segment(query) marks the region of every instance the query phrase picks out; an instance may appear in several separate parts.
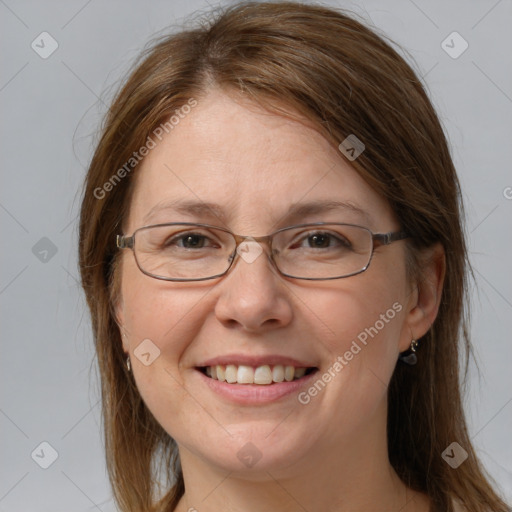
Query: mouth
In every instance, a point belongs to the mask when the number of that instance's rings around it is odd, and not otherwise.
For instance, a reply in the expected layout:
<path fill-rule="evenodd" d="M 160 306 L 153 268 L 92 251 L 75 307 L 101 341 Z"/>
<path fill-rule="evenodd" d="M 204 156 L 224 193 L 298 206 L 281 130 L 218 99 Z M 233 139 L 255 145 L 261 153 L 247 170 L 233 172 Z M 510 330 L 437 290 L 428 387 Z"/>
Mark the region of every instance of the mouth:
<path fill-rule="evenodd" d="M 231 384 L 248 385 L 271 386 L 279 383 L 296 381 L 304 378 L 318 371 L 318 367 L 298 367 L 290 365 L 282 365 L 278 364 L 274 365 L 266 364 L 255 367 L 246 365 L 226 364 L 228 365 L 217 365 L 197 367 L 195 368 L 210 379 Z"/>

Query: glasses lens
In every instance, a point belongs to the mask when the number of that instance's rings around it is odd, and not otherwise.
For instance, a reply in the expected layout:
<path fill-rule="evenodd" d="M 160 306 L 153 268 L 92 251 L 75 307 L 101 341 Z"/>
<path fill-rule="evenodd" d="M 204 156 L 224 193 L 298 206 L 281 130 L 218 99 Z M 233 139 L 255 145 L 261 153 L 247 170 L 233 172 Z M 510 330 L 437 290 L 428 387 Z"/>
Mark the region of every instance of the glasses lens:
<path fill-rule="evenodd" d="M 228 269 L 230 262 L 230 256 L 233 252 L 235 247 L 235 241 L 231 234 L 221 230 L 204 226 L 186 225 L 163 225 L 143 228 L 135 233 L 135 256 L 140 269 L 151 276 L 164 279 L 189 280 L 209 278 L 223 273 Z"/>
<path fill-rule="evenodd" d="M 372 234 L 368 229 L 356 226 L 340 224 L 325 224 L 320 226 L 306 226 L 290 228 L 279 232 L 274 239 L 273 248 L 275 260 L 281 272 L 291 277 L 314 279 L 324 279 L 344 277 L 361 272 L 368 266 L 372 251 Z"/>

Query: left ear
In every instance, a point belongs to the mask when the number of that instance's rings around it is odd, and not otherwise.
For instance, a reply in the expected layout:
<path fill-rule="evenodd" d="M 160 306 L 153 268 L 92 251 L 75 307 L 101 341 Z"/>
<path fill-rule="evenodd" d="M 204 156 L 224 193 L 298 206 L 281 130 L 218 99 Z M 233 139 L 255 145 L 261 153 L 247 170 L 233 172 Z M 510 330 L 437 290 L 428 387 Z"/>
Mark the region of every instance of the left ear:
<path fill-rule="evenodd" d="M 446 268 L 445 252 L 441 243 L 437 243 L 421 252 L 417 260 L 421 270 L 417 282 L 413 283 L 414 289 L 408 306 L 409 310 L 406 317 L 405 322 L 413 339 L 418 339 L 427 333 L 436 318 L 440 304 Z M 409 339 L 406 346 L 399 348 L 406 351 L 411 340 Z"/>
<path fill-rule="evenodd" d="M 127 355 L 129 352 L 128 342 L 126 336 L 124 332 L 125 318 L 122 298 L 118 292 L 113 302 L 113 307 L 114 317 L 120 332 L 122 342 L 123 350 Z"/>

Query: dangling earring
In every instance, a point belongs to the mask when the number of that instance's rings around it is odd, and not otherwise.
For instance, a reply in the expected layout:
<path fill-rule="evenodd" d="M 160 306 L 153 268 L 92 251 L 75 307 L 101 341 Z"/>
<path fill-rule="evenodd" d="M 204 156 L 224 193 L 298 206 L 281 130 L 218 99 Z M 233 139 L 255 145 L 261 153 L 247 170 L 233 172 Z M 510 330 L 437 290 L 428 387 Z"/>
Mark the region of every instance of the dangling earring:
<path fill-rule="evenodd" d="M 400 354 L 399 356 L 399 360 L 409 365 L 415 365 L 417 362 L 418 358 L 416 352 L 417 346 L 418 348 L 418 343 L 414 338 L 411 342 L 410 348 L 406 351 Z"/>
<path fill-rule="evenodd" d="M 126 364 L 125 362 L 128 372 L 131 372 L 131 365 L 130 356 L 128 355 L 126 359 Z M 127 338 L 125 333 L 123 331 L 122 333 L 122 337 L 126 339 Z"/>

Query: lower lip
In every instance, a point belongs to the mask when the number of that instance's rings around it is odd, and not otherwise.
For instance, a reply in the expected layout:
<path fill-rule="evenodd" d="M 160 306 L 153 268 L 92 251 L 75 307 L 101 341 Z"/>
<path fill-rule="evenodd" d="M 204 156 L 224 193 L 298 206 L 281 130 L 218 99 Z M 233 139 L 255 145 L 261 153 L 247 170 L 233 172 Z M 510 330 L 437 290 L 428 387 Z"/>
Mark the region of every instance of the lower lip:
<path fill-rule="evenodd" d="M 274 402 L 284 397 L 297 393 L 312 380 L 318 371 L 317 370 L 299 379 L 288 382 L 274 383 L 269 385 L 247 384 L 232 384 L 214 379 L 207 376 L 197 369 L 196 371 L 210 389 L 219 395 L 230 400 L 232 402 L 242 405 L 247 405 L 264 404 Z"/>

